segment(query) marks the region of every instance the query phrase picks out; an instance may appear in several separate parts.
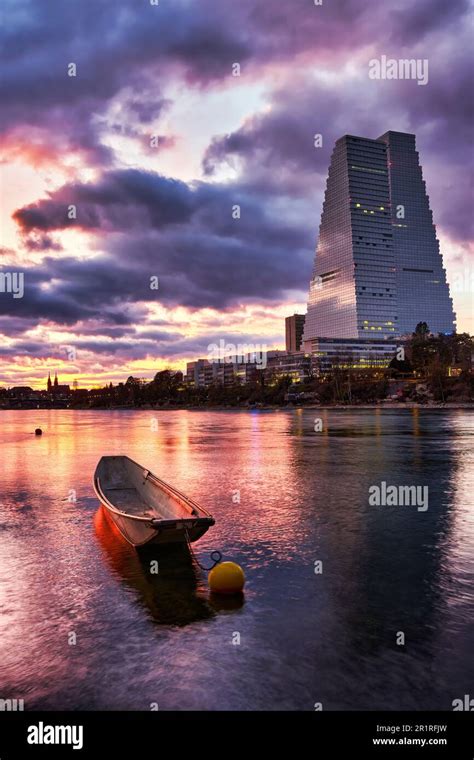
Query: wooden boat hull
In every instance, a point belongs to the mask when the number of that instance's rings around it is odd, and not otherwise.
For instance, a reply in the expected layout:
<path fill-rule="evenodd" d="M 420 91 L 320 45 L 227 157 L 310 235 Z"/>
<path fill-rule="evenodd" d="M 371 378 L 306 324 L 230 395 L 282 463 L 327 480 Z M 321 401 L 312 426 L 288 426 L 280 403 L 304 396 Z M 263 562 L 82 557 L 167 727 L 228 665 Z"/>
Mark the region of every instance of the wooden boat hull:
<path fill-rule="evenodd" d="M 108 518 L 128 542 L 136 547 L 152 544 L 168 544 L 197 541 L 214 524 L 214 520 L 208 512 L 174 488 L 160 479 L 128 457 L 117 456 L 115 457 L 102 457 L 97 466 L 94 477 L 94 490 Z"/>

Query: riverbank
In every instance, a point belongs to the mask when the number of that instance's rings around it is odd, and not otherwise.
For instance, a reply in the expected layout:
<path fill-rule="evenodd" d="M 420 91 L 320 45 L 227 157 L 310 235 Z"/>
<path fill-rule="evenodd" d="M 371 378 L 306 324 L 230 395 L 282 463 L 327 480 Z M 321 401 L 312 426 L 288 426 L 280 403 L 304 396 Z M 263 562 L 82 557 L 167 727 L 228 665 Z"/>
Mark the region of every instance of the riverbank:
<path fill-rule="evenodd" d="M 296 404 L 274 405 L 207 405 L 157 405 L 145 404 L 137 406 L 132 405 L 108 406 L 50 406 L 46 407 L 24 406 L 6 406 L 0 407 L 0 411 L 32 411 L 39 410 L 86 411 L 174 411 L 179 410 L 202 411 L 236 410 L 243 411 L 268 411 L 302 409 L 398 409 L 412 409 L 431 410 L 454 409 L 474 410 L 474 402 L 428 402 L 430 403 L 382 401 L 377 403 L 345 404 L 318 404 L 313 402 Z"/>

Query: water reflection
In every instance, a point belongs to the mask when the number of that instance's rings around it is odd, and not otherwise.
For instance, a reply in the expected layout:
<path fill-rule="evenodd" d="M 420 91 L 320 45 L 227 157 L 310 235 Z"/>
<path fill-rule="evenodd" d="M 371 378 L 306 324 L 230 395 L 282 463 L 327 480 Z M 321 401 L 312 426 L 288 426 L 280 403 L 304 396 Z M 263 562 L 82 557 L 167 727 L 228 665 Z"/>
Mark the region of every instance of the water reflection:
<path fill-rule="evenodd" d="M 205 620 L 214 614 L 203 595 L 203 590 L 199 588 L 199 579 L 187 546 L 148 546 L 136 550 L 126 542 L 105 514 L 104 509 L 100 506 L 94 517 L 94 527 L 108 564 L 125 585 L 137 592 L 137 597 L 156 622 L 163 624 L 183 626 L 198 620 Z"/>
<path fill-rule="evenodd" d="M 213 610 L 217 612 L 223 612 L 239 610 L 244 606 L 245 596 L 242 592 L 237 594 L 229 595 L 216 594 L 211 592 L 209 596 L 209 603 Z"/>
<path fill-rule="evenodd" d="M 447 651 L 451 652 L 447 630 L 458 636 L 461 622 L 452 620 L 452 604 L 463 604 L 452 584 L 453 553 L 458 553 L 459 515 L 464 512 L 461 499 L 453 499 L 453 485 L 460 480 L 472 483 L 472 470 L 468 466 L 467 447 L 472 424 L 452 435 L 454 418 L 423 417 L 418 410 L 369 416 L 351 412 L 330 421 L 331 457 L 324 456 L 324 442 L 308 430 L 307 442 L 314 454 L 312 488 L 306 495 L 319 522 L 319 539 L 316 557 L 323 560 L 329 569 L 324 579 L 324 589 L 329 592 L 336 612 L 331 633 L 332 657 L 336 648 L 345 666 L 345 687 L 342 701 L 340 684 L 325 688 L 326 701 L 340 707 L 356 704 L 374 709 L 378 704 L 368 695 L 379 693 L 378 706 L 397 709 L 400 691 L 412 689 L 412 708 L 416 710 L 416 699 L 428 709 L 449 709 L 452 690 L 445 681 L 447 669 L 467 686 L 469 677 L 462 675 L 461 660 L 446 667 Z M 393 485 L 429 486 L 429 505 L 426 512 L 417 510 L 416 506 L 368 507 L 368 488 L 383 481 Z M 308 472 L 307 457 L 295 461 L 296 479 L 302 482 Z M 394 688 L 383 687 L 385 677 L 379 668 L 384 661 Z M 318 651 L 315 656 L 318 673 L 325 673 L 326 664 Z M 440 633 L 446 640 L 446 653 L 440 650 Z M 398 633 L 404 633 L 405 645 L 396 644 Z M 472 537 L 464 527 L 463 534 L 472 547 Z M 337 554 L 337 567 L 332 563 Z"/>
<path fill-rule="evenodd" d="M 393 444 L 385 449 L 385 457 L 367 461 L 360 479 L 359 499 L 361 504 L 367 501 L 368 486 L 384 481 L 388 484 L 415 486 L 426 486 L 429 490 L 427 511 L 419 511 L 416 506 L 376 507 L 365 511 L 364 545 L 358 560 L 357 591 L 351 588 L 351 599 L 358 599 L 358 607 L 350 622 L 357 639 L 357 646 L 374 647 L 391 646 L 399 651 L 405 651 L 395 645 L 395 631 L 403 631 L 411 646 L 423 644 L 425 654 L 430 658 L 432 651 L 430 643 L 442 613 L 440 605 L 441 568 L 452 538 L 453 518 L 448 492 L 450 480 L 455 474 L 459 464 L 454 445 L 454 439 L 448 438 L 444 441 L 442 457 L 439 462 L 433 449 L 433 441 L 426 436 L 420 438 L 418 409 L 415 414 L 393 416 L 390 429 L 394 438 Z M 413 433 L 394 455 L 397 444 L 406 428 Z M 348 598 L 346 609 L 352 608 Z"/>
<path fill-rule="evenodd" d="M 0 509 L 0 696 L 28 697 L 28 709 L 146 709 L 156 699 L 162 709 L 313 709 L 314 701 L 322 701 L 325 709 L 450 709 L 451 700 L 471 691 L 473 679 L 474 575 L 473 446 L 474 416 L 468 411 L 298 409 L 290 412 L 198 411 L 66 411 L 4 412 L 0 432 L 3 448 Z M 214 548 L 243 566 L 247 577 L 245 603 L 242 598 L 216 598 L 207 591 L 205 574 L 186 556 L 155 549 L 137 553 L 98 512 L 90 480 L 102 454 L 127 454 L 211 510 L 217 522 L 193 548 L 205 566 Z M 429 486 L 429 510 L 368 506 L 368 488 L 379 483 Z M 30 433 L 38 424 L 46 433 L 38 440 Z M 396 646 L 397 631 L 405 632 L 405 646 Z M 323 561 L 323 574 L 314 574 L 315 560 Z M 77 647 L 67 643 L 71 630 L 77 633 Z M 235 631 L 241 634 L 242 646 L 231 644 Z M 159 563 L 159 575 L 149 573 L 153 560 Z M 315 417 L 323 420 L 322 432 L 315 431 Z M 78 500 L 67 500 L 72 488 Z M 151 417 L 160 421 L 152 430 Z"/>

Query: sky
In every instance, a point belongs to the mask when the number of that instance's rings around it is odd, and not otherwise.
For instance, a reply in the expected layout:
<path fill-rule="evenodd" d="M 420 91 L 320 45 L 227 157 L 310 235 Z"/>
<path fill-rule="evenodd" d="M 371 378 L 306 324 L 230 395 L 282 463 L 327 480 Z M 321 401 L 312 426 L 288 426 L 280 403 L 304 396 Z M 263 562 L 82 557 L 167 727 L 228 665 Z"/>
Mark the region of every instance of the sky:
<path fill-rule="evenodd" d="M 375 138 L 388 130 L 414 132 L 457 316 L 458 330 L 474 333 L 474 265 L 472 219 L 472 14 L 467 0 L 404 0 L 386 4 L 375 0 L 274 0 L 80 0 L 4 0 L 1 38 L 0 139 L 1 262 L 4 272 L 24 273 L 24 296 L 0 292 L 0 386 L 23 385 L 44 388 L 48 373 L 57 371 L 61 382 L 92 388 L 132 376 L 149 378 L 165 367 L 184 368 L 187 361 L 208 355 L 208 345 L 220 342 L 284 348 L 284 317 L 295 312 L 304 313 L 330 158 L 335 140 L 347 133 Z M 380 57 L 429 60 L 429 82 L 369 78 L 369 61 Z M 322 145 L 315 146 L 315 134 L 322 135 Z"/>

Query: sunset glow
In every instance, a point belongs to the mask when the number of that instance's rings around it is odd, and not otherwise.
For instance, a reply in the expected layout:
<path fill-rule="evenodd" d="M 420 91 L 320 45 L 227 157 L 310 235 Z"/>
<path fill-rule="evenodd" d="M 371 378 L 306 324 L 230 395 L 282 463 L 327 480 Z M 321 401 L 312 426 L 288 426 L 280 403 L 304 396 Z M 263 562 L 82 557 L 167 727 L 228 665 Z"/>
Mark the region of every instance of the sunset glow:
<path fill-rule="evenodd" d="M 460 330 L 473 333 L 471 211 L 462 180 L 466 157 L 463 146 L 467 125 L 462 86 L 468 69 L 468 32 L 463 13 L 451 16 L 449 37 L 437 23 L 423 25 L 408 1 L 398 10 L 355 3 L 314 7 L 301 1 L 268 10 L 250 1 L 219 9 L 206 0 L 189 13 L 184 2 L 141 8 L 124 1 L 110 33 L 110 12 L 98 9 L 91 25 L 86 6 L 53 3 L 54 30 L 45 13 L 16 14 L 7 35 L 16 57 L 6 65 L 2 96 L 2 265 L 25 273 L 25 298 L 0 294 L 0 384 L 44 388 L 48 372 L 58 371 L 63 382 L 90 387 L 123 380 L 132 374 L 148 379 L 164 367 L 184 368 L 185 362 L 207 354 L 207 346 L 221 338 L 282 348 L 284 344 L 284 317 L 295 311 L 304 313 L 328 165 L 335 139 L 346 132 L 376 136 L 388 129 L 415 132 Z M 378 31 L 388 22 L 402 52 L 413 54 L 425 47 L 437 51 L 430 62 L 430 83 L 422 88 L 412 81 L 371 81 L 366 64 L 378 51 Z M 195 31 L 212 17 L 212 46 Z M 286 31 L 297 11 L 304 20 L 290 37 Z M 357 19 L 359 34 L 354 38 L 346 22 L 351 11 Z M 21 52 L 21 37 L 33 28 L 29 49 Z M 315 133 L 324 135 L 322 149 L 313 147 Z M 152 276 L 159 277 L 159 290 L 149 290 Z M 231 217 L 234 203 L 241 207 L 241 219 Z M 76 76 L 67 75 L 71 61 L 77 66 Z M 76 359 L 68 359 L 67 347 L 74 347 Z M 72 203 L 77 217 L 67 216 Z"/>

